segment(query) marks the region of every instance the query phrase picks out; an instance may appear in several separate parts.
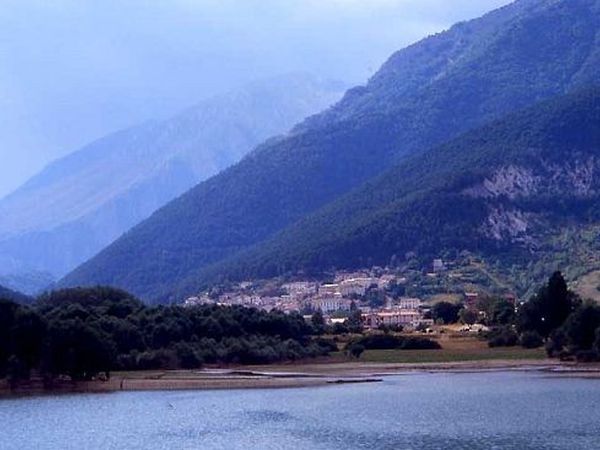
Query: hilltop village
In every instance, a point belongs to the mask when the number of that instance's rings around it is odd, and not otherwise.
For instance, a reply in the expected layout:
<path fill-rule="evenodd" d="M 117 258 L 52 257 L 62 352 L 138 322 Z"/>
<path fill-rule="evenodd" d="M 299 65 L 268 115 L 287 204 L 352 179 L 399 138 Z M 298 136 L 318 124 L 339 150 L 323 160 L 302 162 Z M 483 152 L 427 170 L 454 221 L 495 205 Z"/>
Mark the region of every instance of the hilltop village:
<path fill-rule="evenodd" d="M 215 288 L 184 300 L 184 305 L 213 304 L 231 306 L 236 305 L 256 308 L 267 311 L 276 310 L 288 313 L 299 312 L 308 318 L 318 311 L 322 313 L 327 325 L 343 324 L 354 309 L 360 310 L 364 327 L 372 329 L 380 328 L 425 329 L 435 324 L 431 313 L 432 305 L 441 301 L 463 306 L 477 315 L 481 312 L 481 300 L 490 296 L 490 289 L 482 289 L 482 274 L 473 268 L 478 266 L 471 261 L 467 264 L 455 262 L 450 263 L 440 259 L 434 259 L 427 270 L 395 269 L 377 267 L 349 272 L 345 271 L 335 272 L 325 279 L 275 279 L 243 282 Z M 516 304 L 516 297 L 507 291 L 500 295 Z"/>

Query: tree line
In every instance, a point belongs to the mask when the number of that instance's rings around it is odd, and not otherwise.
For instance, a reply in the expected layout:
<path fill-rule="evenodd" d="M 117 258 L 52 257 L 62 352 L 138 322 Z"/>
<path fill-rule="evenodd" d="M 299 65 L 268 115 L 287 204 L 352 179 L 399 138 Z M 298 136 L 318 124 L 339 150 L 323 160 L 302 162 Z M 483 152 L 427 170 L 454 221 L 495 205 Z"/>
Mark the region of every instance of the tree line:
<path fill-rule="evenodd" d="M 544 346 L 548 356 L 564 359 L 574 359 L 582 361 L 600 361 L 600 305 L 590 300 L 583 300 L 569 288 L 561 272 L 556 271 L 549 279 L 529 300 L 517 307 L 504 300 L 493 302 L 485 313 L 487 323 L 491 328 L 486 336 L 490 347 L 520 345 L 527 348 L 535 348 Z"/>
<path fill-rule="evenodd" d="M 115 370 L 197 368 L 204 364 L 255 364 L 294 360 L 325 355 L 337 349 L 333 343 L 314 337 L 314 329 L 300 314 L 287 314 L 277 311 L 268 312 L 240 307 L 223 307 L 212 305 L 190 307 L 174 306 L 147 306 L 128 293 L 117 289 L 98 287 L 60 290 L 43 295 L 30 307 L 7 300 L 0 300 L 0 377 L 16 381 L 29 378 L 33 372 L 49 380 L 66 375 L 75 380 L 88 380 L 100 375 L 104 376 Z"/>

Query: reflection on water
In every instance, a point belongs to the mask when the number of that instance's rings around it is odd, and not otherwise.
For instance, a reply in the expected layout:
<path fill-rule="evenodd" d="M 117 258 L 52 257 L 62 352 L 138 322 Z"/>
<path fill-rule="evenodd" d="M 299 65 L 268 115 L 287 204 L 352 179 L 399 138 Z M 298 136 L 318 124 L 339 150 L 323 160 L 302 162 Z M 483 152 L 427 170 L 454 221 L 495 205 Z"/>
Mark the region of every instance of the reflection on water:
<path fill-rule="evenodd" d="M 112 394 L 57 396 L 6 400 L 0 401 L 0 449 L 88 449 L 92 448 L 117 449 L 423 449 L 600 449 L 600 381 L 550 378 L 536 373 L 514 373 L 445 374 L 419 374 L 386 378 L 383 383 L 283 390 L 254 390 L 181 392 L 129 392 Z"/>

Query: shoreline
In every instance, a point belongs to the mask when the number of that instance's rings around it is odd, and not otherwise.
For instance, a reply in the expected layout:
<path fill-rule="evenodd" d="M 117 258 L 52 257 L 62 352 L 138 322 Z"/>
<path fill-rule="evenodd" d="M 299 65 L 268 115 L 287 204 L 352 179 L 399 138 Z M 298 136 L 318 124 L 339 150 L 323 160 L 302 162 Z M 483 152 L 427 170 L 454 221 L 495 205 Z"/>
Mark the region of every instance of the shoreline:
<path fill-rule="evenodd" d="M 600 364 L 581 364 L 543 359 L 541 360 L 510 360 L 460 361 L 448 363 L 380 363 L 358 362 L 308 362 L 292 364 L 264 366 L 246 366 L 226 368 L 209 368 L 194 370 L 165 370 L 130 372 L 115 372 L 108 381 L 57 382 L 50 388 L 45 388 L 40 380 L 33 380 L 12 390 L 5 380 L 0 381 L 0 399 L 31 396 L 85 393 L 109 393 L 127 391 L 213 390 L 257 389 L 281 389 L 330 386 L 345 384 L 380 383 L 385 377 L 423 373 L 462 373 L 516 371 L 528 371 L 545 373 L 551 376 L 571 378 L 600 379 Z"/>

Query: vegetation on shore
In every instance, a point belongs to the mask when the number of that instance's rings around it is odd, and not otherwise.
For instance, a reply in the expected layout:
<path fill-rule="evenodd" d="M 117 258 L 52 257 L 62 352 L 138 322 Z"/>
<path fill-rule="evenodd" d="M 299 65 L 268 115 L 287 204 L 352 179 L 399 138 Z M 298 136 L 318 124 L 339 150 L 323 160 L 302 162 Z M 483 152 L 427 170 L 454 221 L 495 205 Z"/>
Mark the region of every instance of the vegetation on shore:
<path fill-rule="evenodd" d="M 118 370 L 196 368 L 206 363 L 231 364 L 260 364 L 301 359 L 325 355 L 338 348 L 330 342 L 313 337 L 314 329 L 298 314 L 285 314 L 279 311 L 267 312 L 239 307 L 200 306 L 191 308 L 176 306 L 148 307 L 123 290 L 99 288 L 61 290 L 41 296 L 34 306 L 22 306 L 7 300 L 0 300 L 0 378 L 7 377 L 14 382 L 28 378 L 33 371 L 50 380 L 65 376 L 78 380 L 86 380 Z"/>
<path fill-rule="evenodd" d="M 515 313 L 508 308 L 499 308 L 496 312 L 496 318 L 492 328 L 487 334 L 489 347 L 509 347 L 519 345 L 525 348 L 534 348 L 545 347 L 548 356 L 581 361 L 600 361 L 600 306 L 595 302 L 582 300 L 578 295 L 569 289 L 565 280 L 560 272 L 555 272 L 530 300 L 520 306 Z"/>
<path fill-rule="evenodd" d="M 323 333 L 331 331 L 324 323 L 322 315 L 318 312 L 309 323 L 299 313 L 267 312 L 252 308 L 233 306 L 204 305 L 191 307 L 175 306 L 147 306 L 125 291 L 105 287 L 60 290 L 42 295 L 33 305 L 21 305 L 8 300 L 0 300 L 0 378 L 6 378 L 15 385 L 30 378 L 33 373 L 50 383 L 67 378 L 76 381 L 110 378 L 110 372 L 167 369 L 196 369 L 206 364 L 227 365 L 265 364 L 294 361 L 328 355 L 339 350 L 337 342 L 323 337 Z M 380 338 L 364 336 L 356 343 L 373 349 L 385 344 L 384 348 L 439 348 L 436 343 L 425 338 L 414 338 L 384 335 Z M 360 336 L 362 329 L 359 309 L 354 308 L 342 332 Z"/>
<path fill-rule="evenodd" d="M 481 367 L 486 367 L 487 362 L 499 362 L 508 366 L 521 362 L 541 361 L 546 359 L 546 354 L 543 348 L 531 349 L 525 349 L 518 346 L 489 348 L 486 342 L 474 337 L 469 337 L 453 341 L 443 341 L 441 349 L 433 351 L 429 350 L 400 350 L 396 349 L 384 350 L 364 350 L 358 361 L 364 363 L 413 365 L 420 364 L 481 363 Z M 331 355 L 331 362 L 347 362 L 347 356 L 341 353 Z"/>
<path fill-rule="evenodd" d="M 440 335 L 435 339 L 423 336 L 400 334 L 401 330 L 383 329 L 374 333 L 363 333 L 359 309 L 354 307 L 344 325 L 327 326 L 321 313 L 317 311 L 308 322 L 299 313 L 267 312 L 252 308 L 205 305 L 191 307 L 173 306 L 147 306 L 125 291 L 106 287 L 67 289 L 44 294 L 32 305 L 20 305 L 9 300 L 0 300 L 0 377 L 15 383 L 28 379 L 33 372 L 48 381 L 60 379 L 85 380 L 108 377 L 111 371 L 125 371 L 198 368 L 205 364 L 271 364 L 337 354 L 335 361 L 341 357 L 386 362 L 446 362 L 494 359 L 539 359 L 545 347 L 548 356 L 585 361 L 600 361 L 600 305 L 584 302 L 570 290 L 560 272 L 556 272 L 534 297 L 517 309 L 507 300 L 489 299 L 482 302 L 483 314 L 478 316 L 462 306 L 440 302 L 430 312 L 437 323 L 461 322 L 468 324 L 483 322 L 488 330 L 479 336 L 487 339 L 488 351 L 481 348 L 453 348 L 460 335 Z M 450 351 L 430 352 L 449 345 Z M 472 336 L 469 342 L 478 342 Z"/>

